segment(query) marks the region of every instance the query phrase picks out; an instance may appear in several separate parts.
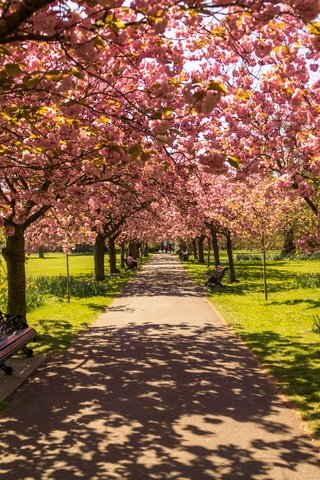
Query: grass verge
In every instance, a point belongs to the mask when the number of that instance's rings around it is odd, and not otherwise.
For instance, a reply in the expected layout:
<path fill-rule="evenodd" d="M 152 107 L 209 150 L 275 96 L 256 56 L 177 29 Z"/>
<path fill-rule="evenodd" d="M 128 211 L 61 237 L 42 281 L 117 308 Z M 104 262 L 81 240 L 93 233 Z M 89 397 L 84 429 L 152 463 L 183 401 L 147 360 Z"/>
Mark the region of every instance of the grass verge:
<path fill-rule="evenodd" d="M 125 284 L 134 276 L 135 272 L 123 270 L 119 273 L 110 275 L 106 257 L 106 279 L 102 282 L 93 282 L 93 267 L 94 263 L 92 255 L 76 254 L 69 256 L 69 265 L 72 285 L 70 303 L 68 303 L 66 292 L 63 287 L 66 277 L 66 259 L 63 253 L 52 253 L 46 255 L 43 259 L 33 255 L 28 257 L 26 269 L 30 284 L 41 289 L 41 305 L 27 313 L 28 323 L 38 331 L 37 339 L 32 347 L 37 353 L 46 354 L 68 346 L 73 338 L 82 330 L 86 328 L 99 314 L 108 308 L 112 301 L 119 293 Z"/>

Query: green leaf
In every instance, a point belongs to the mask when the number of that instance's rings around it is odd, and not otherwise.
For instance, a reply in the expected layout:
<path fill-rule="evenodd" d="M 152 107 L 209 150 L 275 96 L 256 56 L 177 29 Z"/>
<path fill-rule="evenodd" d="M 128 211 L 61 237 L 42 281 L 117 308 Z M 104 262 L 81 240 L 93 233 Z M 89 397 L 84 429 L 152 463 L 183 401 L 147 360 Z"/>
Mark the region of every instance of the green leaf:
<path fill-rule="evenodd" d="M 50 70 L 46 72 L 45 77 L 50 80 L 59 80 L 61 77 L 61 71 L 56 69 L 52 70 Z"/>
<path fill-rule="evenodd" d="M 25 77 L 23 80 L 22 84 L 24 88 L 34 88 L 40 80 L 40 78 L 39 76 L 35 76 L 33 77 Z"/>
<path fill-rule="evenodd" d="M 123 23 L 119 21 L 116 21 L 111 24 L 114 25 L 117 29 L 121 29 L 126 27 L 127 26 Z"/>
<path fill-rule="evenodd" d="M 221 93 L 227 94 L 229 92 L 223 83 L 211 80 L 208 85 L 208 90 L 212 90 L 217 91 Z"/>
<path fill-rule="evenodd" d="M 320 22 L 318 21 L 313 22 L 307 23 L 307 28 L 309 33 L 316 35 L 320 35 Z"/>
<path fill-rule="evenodd" d="M 163 166 L 164 170 L 167 171 L 170 167 L 170 163 L 168 161 L 164 161 Z"/>
<path fill-rule="evenodd" d="M 129 148 L 129 151 L 133 160 L 135 160 L 141 155 L 142 151 L 142 147 L 138 144 L 135 145 Z"/>
<path fill-rule="evenodd" d="M 0 45 L 0 54 L 6 55 L 8 56 L 12 56 L 11 52 L 8 50 L 2 45 Z"/>
<path fill-rule="evenodd" d="M 141 156 L 141 160 L 144 162 L 150 159 L 151 155 L 150 153 L 143 151 L 142 150 Z"/>
<path fill-rule="evenodd" d="M 19 64 L 15 63 L 9 63 L 5 65 L 5 71 L 10 75 L 20 75 L 24 72 L 21 69 Z"/>
<path fill-rule="evenodd" d="M 235 168 L 239 168 L 240 165 L 240 161 L 239 157 L 233 156 L 227 156 L 227 160 L 230 165 Z"/>
<path fill-rule="evenodd" d="M 96 36 L 98 37 L 95 37 L 94 42 L 96 47 L 100 49 L 105 48 L 105 45 L 101 37 L 100 36 Z"/>
<path fill-rule="evenodd" d="M 83 78 L 84 80 L 84 75 L 82 71 L 76 68 L 74 68 L 70 70 L 70 73 L 75 77 L 82 80 Z"/>

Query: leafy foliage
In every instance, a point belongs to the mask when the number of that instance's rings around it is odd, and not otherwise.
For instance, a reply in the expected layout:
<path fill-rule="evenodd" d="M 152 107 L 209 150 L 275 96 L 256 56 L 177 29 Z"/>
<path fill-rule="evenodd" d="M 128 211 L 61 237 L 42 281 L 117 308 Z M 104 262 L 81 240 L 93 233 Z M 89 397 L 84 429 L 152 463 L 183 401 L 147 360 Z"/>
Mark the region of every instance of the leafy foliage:
<path fill-rule="evenodd" d="M 320 274 L 305 274 L 301 275 L 297 275 L 297 283 L 300 288 L 319 288 L 320 286 Z"/>
<path fill-rule="evenodd" d="M 320 334 L 320 315 L 314 315 L 313 318 L 314 321 L 312 329 L 313 332 Z"/>
<path fill-rule="evenodd" d="M 105 283 L 95 281 L 91 279 L 81 279 L 71 276 L 69 284 L 70 290 L 70 294 L 75 297 L 80 298 L 89 297 L 99 295 L 108 295 L 108 285 Z M 67 277 L 62 275 L 56 276 L 42 276 L 34 278 L 34 283 L 41 294 L 47 294 L 62 298 L 66 297 L 67 293 Z"/>

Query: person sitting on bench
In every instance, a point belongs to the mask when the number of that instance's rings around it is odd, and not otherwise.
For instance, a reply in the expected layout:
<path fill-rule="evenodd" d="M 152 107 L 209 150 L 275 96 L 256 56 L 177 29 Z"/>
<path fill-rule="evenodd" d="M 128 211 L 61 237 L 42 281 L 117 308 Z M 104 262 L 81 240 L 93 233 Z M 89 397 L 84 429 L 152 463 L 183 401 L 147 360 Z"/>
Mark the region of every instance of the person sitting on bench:
<path fill-rule="evenodd" d="M 189 259 L 189 253 L 187 249 L 183 249 L 185 250 L 182 250 L 179 256 L 181 261 L 188 261 Z"/>
<path fill-rule="evenodd" d="M 133 269 L 138 268 L 138 262 L 131 253 L 129 253 L 126 259 L 126 263 L 128 267 L 128 269 Z"/>

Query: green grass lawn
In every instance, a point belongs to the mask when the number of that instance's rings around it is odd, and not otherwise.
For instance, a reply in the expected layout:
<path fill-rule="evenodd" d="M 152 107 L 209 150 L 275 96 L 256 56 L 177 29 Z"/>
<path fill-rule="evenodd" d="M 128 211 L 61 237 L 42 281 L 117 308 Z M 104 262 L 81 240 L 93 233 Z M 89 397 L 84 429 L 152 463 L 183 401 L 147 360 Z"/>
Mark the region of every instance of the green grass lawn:
<path fill-rule="evenodd" d="M 55 252 L 53 253 L 46 253 L 44 258 L 39 258 L 39 256 L 34 254 L 27 256 L 26 267 L 27 276 L 32 277 L 43 275 L 47 276 L 66 275 L 66 255 L 59 252 Z M 89 275 L 93 276 L 94 266 L 93 255 L 89 254 L 72 254 L 68 256 L 69 262 L 70 275 L 77 276 L 84 276 Z M 108 257 L 106 254 L 105 260 L 106 274 L 108 271 Z"/>
<path fill-rule="evenodd" d="M 315 438 L 320 439 L 320 334 L 312 331 L 315 317 L 320 315 L 320 288 L 302 288 L 298 285 L 297 277 L 303 274 L 320 274 L 320 260 L 269 261 L 267 268 L 269 291 L 268 302 L 264 298 L 262 276 L 262 264 L 258 261 L 244 261 L 236 264 L 236 270 L 238 283 L 230 284 L 227 276 L 224 280 L 225 288 L 213 288 L 208 291 L 209 298 L 218 311 L 245 341 L 260 360 L 262 364 L 274 377 L 281 390 L 297 408 L 308 425 Z M 195 280 L 202 284 L 208 267 L 190 262 L 184 265 Z"/>
<path fill-rule="evenodd" d="M 68 303 L 66 292 L 63 286 L 66 279 L 66 256 L 62 253 L 47 253 L 43 259 L 35 255 L 28 256 L 26 267 L 29 289 L 29 293 L 36 297 L 37 291 L 32 285 L 39 277 L 47 287 L 48 292 L 42 299 L 42 304 L 27 313 L 28 323 L 38 331 L 37 341 L 33 348 L 38 353 L 49 353 L 58 349 L 66 347 L 77 333 L 88 325 L 103 311 L 109 306 L 121 289 L 135 273 L 123 270 L 119 273 L 110 275 L 107 254 L 105 260 L 106 278 L 104 282 L 94 282 L 93 278 L 94 264 L 92 255 L 80 254 L 73 254 L 69 256 L 69 267 L 70 275 L 75 284 L 75 293 L 71 294 L 70 304 Z"/>

